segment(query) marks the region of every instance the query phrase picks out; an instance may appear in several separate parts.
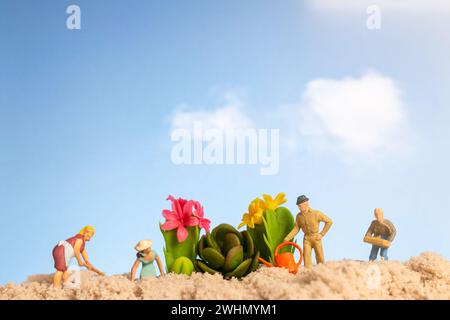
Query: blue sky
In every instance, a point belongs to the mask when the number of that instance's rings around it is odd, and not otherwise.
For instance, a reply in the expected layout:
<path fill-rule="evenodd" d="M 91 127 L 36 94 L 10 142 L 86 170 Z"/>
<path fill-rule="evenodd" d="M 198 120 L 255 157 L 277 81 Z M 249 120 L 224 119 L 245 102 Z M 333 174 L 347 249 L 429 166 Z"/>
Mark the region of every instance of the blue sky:
<path fill-rule="evenodd" d="M 447 39 L 450 28 L 448 5 L 443 1 L 433 0 L 426 11 L 415 1 L 393 8 L 381 0 L 381 30 L 369 30 L 366 26 L 367 14 L 364 7 L 348 5 L 353 0 L 338 0 L 344 5 L 337 8 L 327 0 L 247 1 L 41 1 L 37 2 L 0 0 L 0 180 L 1 252 L 0 283 L 24 281 L 27 275 L 53 272 L 52 248 L 58 241 L 73 235 L 85 224 L 95 225 L 97 233 L 87 248 L 93 264 L 111 274 L 128 272 L 134 260 L 133 246 L 140 239 L 153 238 L 155 249 L 162 254 L 163 240 L 158 228 L 162 210 L 169 207 L 168 194 L 199 200 L 214 225 L 226 222 L 237 226 L 250 201 L 262 193 L 275 194 L 282 191 L 288 195 L 287 207 L 295 214 L 295 197 L 306 193 L 311 199 L 311 206 L 324 212 L 335 221 L 324 241 L 326 259 L 367 259 L 370 247 L 360 241 L 373 216 L 373 207 L 383 207 L 386 217 L 397 225 L 398 235 L 390 251 L 390 259 L 405 260 L 424 251 L 434 251 L 450 258 L 447 197 L 449 172 L 450 62 L 444 56 L 450 49 Z M 249 122 L 254 128 L 280 128 L 280 164 L 278 174 L 263 176 L 255 165 L 174 165 L 171 160 L 171 130 L 179 114 L 187 116 L 186 126 L 200 114 L 206 122 L 223 113 L 232 123 Z M 75 3 L 81 7 L 81 30 L 67 30 L 66 7 Z"/>

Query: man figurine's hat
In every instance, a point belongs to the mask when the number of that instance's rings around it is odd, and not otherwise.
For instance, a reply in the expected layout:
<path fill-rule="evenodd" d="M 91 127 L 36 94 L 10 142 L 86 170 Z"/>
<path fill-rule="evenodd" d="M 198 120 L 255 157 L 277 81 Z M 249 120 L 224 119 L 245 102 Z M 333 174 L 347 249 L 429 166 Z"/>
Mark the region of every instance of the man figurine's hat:
<path fill-rule="evenodd" d="M 297 200 L 296 204 L 298 205 L 304 202 L 309 201 L 309 197 L 308 199 L 305 195 L 302 195 L 298 197 Z"/>

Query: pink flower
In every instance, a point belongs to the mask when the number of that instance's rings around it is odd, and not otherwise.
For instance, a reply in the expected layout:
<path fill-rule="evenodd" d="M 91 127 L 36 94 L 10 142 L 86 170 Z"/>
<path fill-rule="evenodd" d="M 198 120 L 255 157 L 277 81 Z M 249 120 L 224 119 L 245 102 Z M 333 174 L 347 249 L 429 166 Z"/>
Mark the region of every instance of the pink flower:
<path fill-rule="evenodd" d="M 210 226 L 210 220 L 205 218 L 204 217 L 204 212 L 203 207 L 200 203 L 196 201 L 192 201 L 193 203 L 193 209 L 192 213 L 199 221 L 198 225 L 200 226 L 198 227 L 205 229 L 206 232 L 209 232 Z"/>
<path fill-rule="evenodd" d="M 182 198 L 176 199 L 173 196 L 169 195 L 170 196 L 166 199 L 172 201 L 172 210 L 163 210 L 162 214 L 167 221 L 160 227 L 166 231 L 177 229 L 177 238 L 178 242 L 183 242 L 188 236 L 188 232 L 186 227 L 195 226 L 199 224 L 199 219 L 195 216 L 192 215 L 192 207 L 194 206 L 193 201 L 188 201 Z"/>

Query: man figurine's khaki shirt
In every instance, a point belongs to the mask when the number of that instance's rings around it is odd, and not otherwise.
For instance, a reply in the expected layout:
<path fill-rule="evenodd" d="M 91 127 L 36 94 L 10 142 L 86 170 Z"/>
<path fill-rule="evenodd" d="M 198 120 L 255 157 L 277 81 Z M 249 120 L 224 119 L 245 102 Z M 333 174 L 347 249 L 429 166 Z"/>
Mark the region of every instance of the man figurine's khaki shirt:
<path fill-rule="evenodd" d="M 319 226 L 320 222 L 326 223 L 321 233 L 323 237 L 332 225 L 332 221 L 330 218 L 320 211 L 310 208 L 305 214 L 301 213 L 297 214 L 296 221 L 297 226 L 303 230 L 305 236 L 308 236 L 319 233 Z"/>

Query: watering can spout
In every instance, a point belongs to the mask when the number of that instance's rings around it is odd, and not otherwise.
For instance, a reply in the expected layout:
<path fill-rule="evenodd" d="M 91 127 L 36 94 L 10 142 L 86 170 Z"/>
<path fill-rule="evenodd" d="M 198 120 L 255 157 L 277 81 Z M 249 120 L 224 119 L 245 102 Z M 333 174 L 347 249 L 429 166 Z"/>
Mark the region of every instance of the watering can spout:
<path fill-rule="evenodd" d="M 265 260 L 260 257 L 259 256 L 258 260 L 268 267 L 274 267 L 272 264 Z"/>

